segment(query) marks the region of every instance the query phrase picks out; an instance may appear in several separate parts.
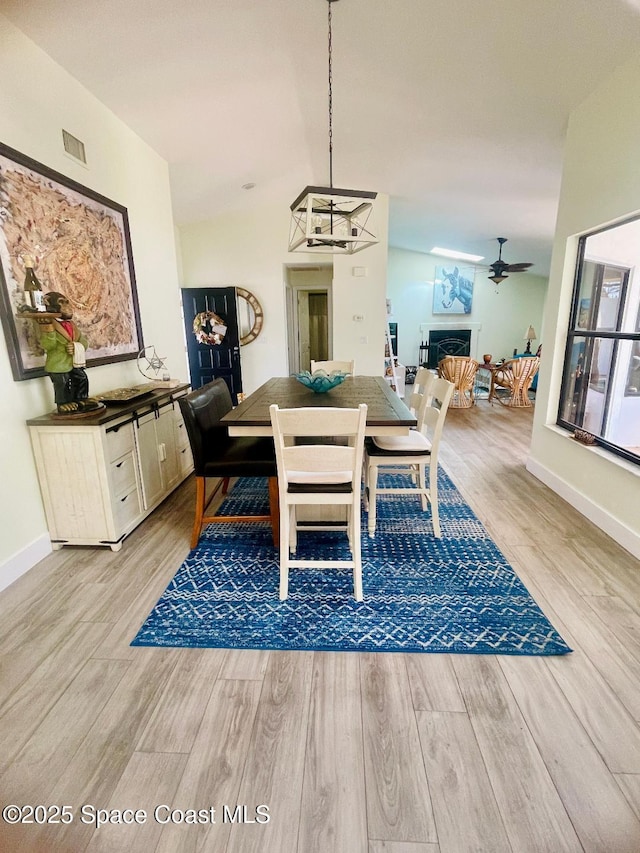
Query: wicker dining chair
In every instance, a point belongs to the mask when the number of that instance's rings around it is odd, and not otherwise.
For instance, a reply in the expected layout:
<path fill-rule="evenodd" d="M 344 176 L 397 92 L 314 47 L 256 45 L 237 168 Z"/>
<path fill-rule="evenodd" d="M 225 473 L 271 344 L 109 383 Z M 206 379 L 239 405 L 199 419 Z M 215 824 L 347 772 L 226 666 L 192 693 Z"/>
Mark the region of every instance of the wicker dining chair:
<path fill-rule="evenodd" d="M 539 369 L 540 358 L 535 356 L 522 357 L 506 361 L 500 368 L 493 371 L 491 380 L 490 399 L 496 398 L 504 405 L 512 407 L 531 407 L 532 404 L 528 393 L 532 382 Z M 504 400 L 496 392 L 496 386 L 508 389 L 510 393 Z"/>
<path fill-rule="evenodd" d="M 469 408 L 475 403 L 474 390 L 475 378 L 479 365 L 477 361 L 467 356 L 446 356 L 438 363 L 438 375 L 452 383 L 454 387 L 453 395 L 449 405 L 453 408 Z"/>

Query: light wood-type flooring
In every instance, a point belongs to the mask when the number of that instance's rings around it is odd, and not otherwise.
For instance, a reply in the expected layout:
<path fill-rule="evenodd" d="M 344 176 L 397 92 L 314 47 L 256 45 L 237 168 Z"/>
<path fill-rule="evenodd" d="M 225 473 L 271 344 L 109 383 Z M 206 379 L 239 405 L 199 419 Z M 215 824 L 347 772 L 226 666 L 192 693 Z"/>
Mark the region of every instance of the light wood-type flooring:
<path fill-rule="evenodd" d="M 639 853 L 640 842 L 640 564 L 524 470 L 532 413 L 480 402 L 473 409 L 449 411 L 441 462 L 557 629 L 575 651 L 563 657 L 284 652 L 130 648 L 131 639 L 188 552 L 194 490 L 192 477 L 125 541 L 122 551 L 67 547 L 49 556 L 0 595 L 0 799 L 3 804 L 44 806 L 33 818 L 57 818 L 68 823 L 10 825 L 0 819 L 0 851 L 155 853 L 258 853 L 507 853 Z M 96 808 L 139 823 L 93 827 Z"/>

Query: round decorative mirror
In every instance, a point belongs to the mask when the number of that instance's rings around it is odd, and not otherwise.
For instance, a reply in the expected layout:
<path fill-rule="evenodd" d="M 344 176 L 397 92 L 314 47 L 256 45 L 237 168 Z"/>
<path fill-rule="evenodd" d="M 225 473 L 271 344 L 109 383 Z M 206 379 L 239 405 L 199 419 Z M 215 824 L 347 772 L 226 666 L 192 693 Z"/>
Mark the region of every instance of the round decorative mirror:
<path fill-rule="evenodd" d="M 236 287 L 236 291 L 238 299 L 238 321 L 240 341 L 240 345 L 243 346 L 253 341 L 259 334 L 262 328 L 263 320 L 263 313 L 261 305 L 255 296 L 244 288 Z"/>

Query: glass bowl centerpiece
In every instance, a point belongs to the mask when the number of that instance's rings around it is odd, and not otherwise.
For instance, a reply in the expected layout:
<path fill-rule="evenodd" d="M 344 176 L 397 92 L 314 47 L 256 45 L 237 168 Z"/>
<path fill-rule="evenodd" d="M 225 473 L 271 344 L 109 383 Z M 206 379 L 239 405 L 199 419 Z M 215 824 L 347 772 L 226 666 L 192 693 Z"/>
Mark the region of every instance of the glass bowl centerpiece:
<path fill-rule="evenodd" d="M 337 370 L 328 373 L 323 370 L 317 370 L 312 373 L 308 371 L 303 371 L 292 375 L 302 384 L 316 393 L 325 393 L 342 383 L 349 373 Z"/>

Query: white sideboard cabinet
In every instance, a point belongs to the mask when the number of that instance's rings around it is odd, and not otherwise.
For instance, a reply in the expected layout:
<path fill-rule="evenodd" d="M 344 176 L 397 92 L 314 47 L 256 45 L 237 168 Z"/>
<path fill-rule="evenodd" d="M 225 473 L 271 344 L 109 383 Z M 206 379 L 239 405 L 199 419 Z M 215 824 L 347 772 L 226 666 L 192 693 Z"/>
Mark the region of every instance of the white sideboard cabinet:
<path fill-rule="evenodd" d="M 177 400 L 190 391 L 187 384 L 171 389 L 159 389 L 134 402 L 109 407 L 93 415 L 75 419 L 49 414 L 28 421 L 47 522 L 54 549 L 67 545 L 100 545 L 119 550 L 124 539 L 194 469 L 188 438 Z"/>

